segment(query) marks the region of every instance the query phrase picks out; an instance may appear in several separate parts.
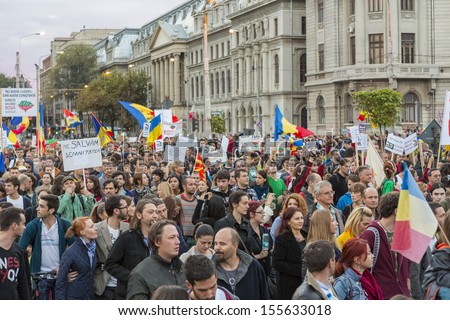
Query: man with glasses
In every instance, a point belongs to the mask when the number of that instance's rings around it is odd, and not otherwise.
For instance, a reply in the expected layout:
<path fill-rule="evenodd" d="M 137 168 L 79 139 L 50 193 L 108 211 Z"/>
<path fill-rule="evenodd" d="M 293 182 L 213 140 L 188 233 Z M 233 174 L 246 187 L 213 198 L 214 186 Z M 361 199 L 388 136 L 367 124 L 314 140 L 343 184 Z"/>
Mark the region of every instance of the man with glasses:
<path fill-rule="evenodd" d="M 96 240 L 96 245 L 97 265 L 94 276 L 95 299 L 100 300 L 111 300 L 115 299 L 115 291 L 117 284 L 117 279 L 111 276 L 105 269 L 105 263 L 108 256 L 115 241 L 123 231 L 130 229 L 128 223 L 124 222 L 128 215 L 128 207 L 125 196 L 121 195 L 112 195 L 105 201 L 105 208 L 108 218 L 105 220 L 96 224 L 97 232 L 98 236 Z"/>
<path fill-rule="evenodd" d="M 308 234 L 309 228 L 309 222 L 312 215 L 315 211 L 323 209 L 329 210 L 333 215 L 335 220 L 338 224 L 336 232 L 336 238 L 344 231 L 344 226 L 342 214 L 340 210 L 333 206 L 333 198 L 335 193 L 332 189 L 332 185 L 327 181 L 320 181 L 315 185 L 314 190 L 314 195 L 317 201 L 311 208 L 310 212 L 306 215 L 304 224 L 302 229 Z"/>

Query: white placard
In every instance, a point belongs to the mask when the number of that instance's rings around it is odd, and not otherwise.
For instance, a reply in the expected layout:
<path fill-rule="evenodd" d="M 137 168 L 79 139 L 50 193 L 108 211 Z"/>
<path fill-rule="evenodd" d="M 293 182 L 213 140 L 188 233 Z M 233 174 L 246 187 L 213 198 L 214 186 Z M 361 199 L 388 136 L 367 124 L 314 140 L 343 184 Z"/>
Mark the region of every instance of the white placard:
<path fill-rule="evenodd" d="M 224 162 L 224 164 L 227 160 L 227 153 L 229 141 L 229 140 L 225 135 L 223 136 L 222 137 L 221 143 L 222 153 L 222 162 Z"/>
<path fill-rule="evenodd" d="M 359 126 L 357 125 L 348 128 L 350 132 L 351 138 L 353 143 L 357 143 L 359 134 L 360 134 Z"/>
<path fill-rule="evenodd" d="M 175 161 L 175 148 L 173 146 L 169 145 L 167 147 L 167 159 L 168 157 L 167 161 Z"/>
<path fill-rule="evenodd" d="M 161 121 L 163 122 L 172 123 L 172 112 L 171 110 L 163 109 L 157 109 L 159 110 L 154 110 L 155 116 L 155 117 L 161 114 Z"/>
<path fill-rule="evenodd" d="M 418 147 L 417 135 L 418 134 L 414 133 L 405 138 L 404 141 L 404 146 L 405 154 L 408 155 L 415 151 Z"/>
<path fill-rule="evenodd" d="M 163 122 L 163 132 L 162 134 L 163 138 L 168 137 L 174 137 L 181 133 L 182 131 L 182 120 L 179 121 L 174 123 Z"/>
<path fill-rule="evenodd" d="M 127 142 L 132 143 L 137 142 L 137 137 L 128 137 L 127 140 Z"/>
<path fill-rule="evenodd" d="M 93 138 L 81 139 L 74 140 L 60 141 L 63 157 L 64 170 L 69 171 L 86 168 L 98 167 L 102 166 L 102 156 L 100 142 L 98 137 Z"/>
<path fill-rule="evenodd" d="M 394 153 L 399 155 L 403 155 L 404 147 L 404 139 L 400 137 L 393 135 L 395 134 L 390 133 L 388 136 L 386 143 L 385 150 L 387 150 Z"/>
<path fill-rule="evenodd" d="M 360 151 L 366 151 L 368 148 L 368 135 L 366 134 L 360 133 L 357 137 L 357 143 L 356 141 L 357 146 L 357 150 Z"/>
<path fill-rule="evenodd" d="M 163 140 L 161 139 L 157 139 L 159 140 L 155 140 L 155 152 L 160 152 L 164 151 L 164 147 Z"/>
<path fill-rule="evenodd" d="M 143 125 L 142 137 L 143 137 L 147 138 L 149 134 L 150 128 L 150 124 L 149 122 L 145 122 Z"/>
<path fill-rule="evenodd" d="M 179 147 L 179 160 L 184 162 L 185 161 L 186 149 L 188 148 L 184 147 Z"/>
<path fill-rule="evenodd" d="M 32 116 L 36 118 L 39 106 L 37 101 L 36 90 L 32 88 L 6 88 L 1 90 L 1 107 L 2 117 L 15 117 Z"/>
<path fill-rule="evenodd" d="M 440 138 L 440 144 L 441 146 L 446 145 L 450 145 L 450 91 L 447 91 L 446 94 L 444 109 L 442 123 Z"/>
<path fill-rule="evenodd" d="M 308 141 L 305 143 L 306 149 L 309 151 L 311 151 L 318 148 L 317 147 L 316 141 Z"/>
<path fill-rule="evenodd" d="M 189 138 L 188 137 L 180 136 L 178 138 L 178 142 L 189 142 Z"/>

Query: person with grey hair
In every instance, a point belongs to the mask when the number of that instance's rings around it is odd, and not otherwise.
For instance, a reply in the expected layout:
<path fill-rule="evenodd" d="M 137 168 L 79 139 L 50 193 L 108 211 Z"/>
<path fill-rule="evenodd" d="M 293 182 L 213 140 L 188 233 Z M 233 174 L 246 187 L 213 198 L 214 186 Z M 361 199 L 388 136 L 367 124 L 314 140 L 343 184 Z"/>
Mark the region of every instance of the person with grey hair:
<path fill-rule="evenodd" d="M 319 181 L 314 187 L 313 191 L 317 202 L 311 207 L 311 209 L 305 217 L 305 221 L 302 230 L 307 234 L 309 230 L 309 222 L 312 215 L 316 210 L 324 209 L 329 210 L 333 214 L 334 218 L 338 225 L 336 232 L 336 238 L 344 231 L 344 224 L 342 214 L 340 210 L 333 206 L 333 200 L 334 192 L 332 189 L 332 185 L 327 181 Z"/>

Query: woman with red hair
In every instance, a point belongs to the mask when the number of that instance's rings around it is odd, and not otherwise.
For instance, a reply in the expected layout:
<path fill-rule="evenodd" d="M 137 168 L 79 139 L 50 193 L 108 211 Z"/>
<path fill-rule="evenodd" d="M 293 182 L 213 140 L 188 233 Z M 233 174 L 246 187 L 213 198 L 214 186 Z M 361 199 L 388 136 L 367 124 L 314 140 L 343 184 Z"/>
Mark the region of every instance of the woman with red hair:
<path fill-rule="evenodd" d="M 336 264 L 335 271 L 335 276 L 336 278 L 333 286 L 340 300 L 383 300 L 381 289 L 370 272 L 370 269 L 373 265 L 373 255 L 366 240 L 358 238 L 354 238 L 347 241 L 344 245 L 342 255 Z"/>

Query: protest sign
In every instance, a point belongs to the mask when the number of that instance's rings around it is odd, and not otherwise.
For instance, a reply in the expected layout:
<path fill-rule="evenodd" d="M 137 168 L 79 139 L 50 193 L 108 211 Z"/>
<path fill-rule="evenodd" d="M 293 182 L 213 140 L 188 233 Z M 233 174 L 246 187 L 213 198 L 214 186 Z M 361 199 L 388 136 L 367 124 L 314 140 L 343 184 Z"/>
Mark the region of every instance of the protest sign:
<path fill-rule="evenodd" d="M 404 146 L 405 154 L 408 155 L 415 151 L 418 147 L 417 135 L 418 134 L 414 133 L 405 138 L 404 141 Z"/>
<path fill-rule="evenodd" d="M 93 138 L 81 139 L 74 140 L 60 141 L 63 157 L 64 171 L 70 171 L 78 169 L 97 167 L 102 166 L 102 158 L 100 142 L 98 137 Z"/>
<path fill-rule="evenodd" d="M 317 147 L 316 141 L 307 141 L 305 145 L 307 150 L 307 151 L 311 151 L 318 148 Z"/>
<path fill-rule="evenodd" d="M 155 140 L 155 150 L 156 152 L 160 152 L 164 151 L 164 147 L 163 140 L 161 139 L 157 139 L 159 140 Z"/>
<path fill-rule="evenodd" d="M 149 122 L 145 122 L 143 125 L 142 136 L 143 137 L 147 138 L 149 134 L 150 128 L 150 124 Z"/>
<path fill-rule="evenodd" d="M 404 139 L 393 134 L 388 134 L 388 138 L 386 142 L 385 150 L 386 150 L 399 155 L 403 155 L 404 147 Z"/>
<path fill-rule="evenodd" d="M 36 90 L 31 88 L 6 88 L 1 90 L 1 111 L 2 117 L 17 117 L 30 116 L 35 117 L 37 116 L 38 106 L 36 92 Z"/>
<path fill-rule="evenodd" d="M 350 132 L 351 138 L 353 143 L 356 143 L 358 139 L 358 137 L 360 133 L 359 126 L 357 125 L 348 128 Z"/>
<path fill-rule="evenodd" d="M 356 146 L 357 144 L 357 150 L 360 151 L 366 151 L 368 148 L 368 135 L 362 133 L 357 136 Z"/>
<path fill-rule="evenodd" d="M 163 122 L 163 132 L 162 134 L 163 138 L 168 137 L 174 137 L 181 133 L 182 131 L 182 120 L 179 121 L 174 123 Z"/>
<path fill-rule="evenodd" d="M 241 136 L 239 139 L 239 150 L 240 152 L 253 151 L 259 151 L 261 147 L 261 143 L 265 140 L 261 137 L 251 136 Z"/>

